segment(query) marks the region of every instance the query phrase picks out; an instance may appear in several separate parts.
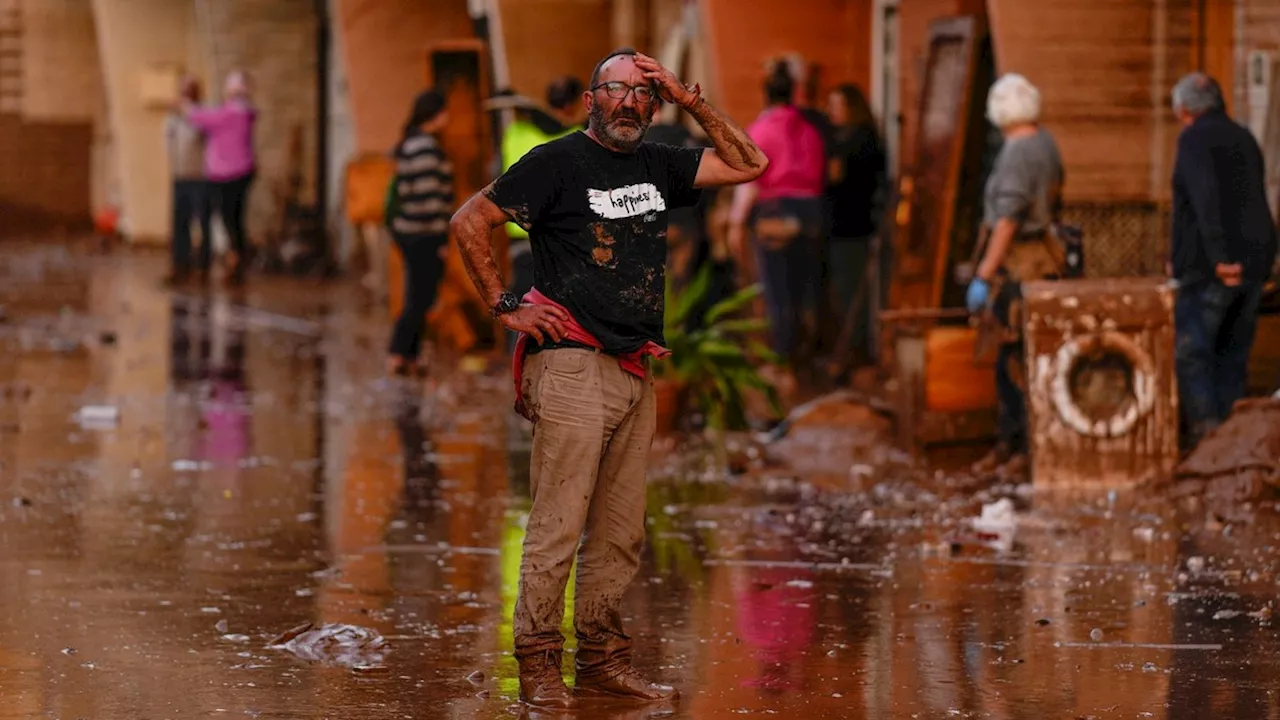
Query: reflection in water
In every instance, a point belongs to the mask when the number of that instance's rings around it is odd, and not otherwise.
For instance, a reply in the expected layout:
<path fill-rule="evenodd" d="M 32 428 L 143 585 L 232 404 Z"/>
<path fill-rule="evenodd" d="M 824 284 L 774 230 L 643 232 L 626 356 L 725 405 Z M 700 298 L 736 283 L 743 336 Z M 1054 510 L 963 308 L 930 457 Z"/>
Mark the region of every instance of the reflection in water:
<path fill-rule="evenodd" d="M 163 260 L 134 257 L 75 264 L 59 259 L 57 283 L 43 283 L 37 255 L 5 290 L 13 325 L 56 312 L 69 296 L 71 319 L 118 334 L 116 347 L 53 354 L 38 334 L 1 333 L 0 386 L 32 388 L 0 394 L 0 716 L 7 718 L 261 717 L 324 718 L 505 718 L 538 715 L 513 709 L 516 685 L 510 633 L 527 501 L 527 430 L 511 420 L 508 378 L 447 372 L 430 385 L 386 381 L 378 370 L 384 319 L 361 316 L 340 285 L 327 287 L 322 299 L 340 309 L 322 315 L 314 286 L 276 277 L 233 301 L 219 292 L 181 299 L 155 287 Z M 819 718 L 1064 717 L 1275 718 L 1280 648 L 1267 616 L 1280 564 L 1272 548 L 1278 527 L 1265 515 L 1251 528 L 1198 529 L 1162 505 L 1133 497 L 1033 497 L 1009 556 L 971 547 L 937 550 L 937 541 L 993 498 L 956 497 L 920 478 L 894 477 L 842 487 L 837 473 L 808 488 L 745 477 L 713 481 L 654 477 L 648 490 L 647 553 L 623 609 L 641 670 L 683 691 L 674 717 L 718 720 L 750 715 Z M 348 623 L 379 632 L 390 646 L 386 672 L 366 676 L 265 650 L 265 640 L 307 621 Z M 85 429 L 70 419 L 86 403 L 118 404 L 123 413 L 116 428 Z M 642 719 L 646 709 L 593 708 L 579 717 Z"/>

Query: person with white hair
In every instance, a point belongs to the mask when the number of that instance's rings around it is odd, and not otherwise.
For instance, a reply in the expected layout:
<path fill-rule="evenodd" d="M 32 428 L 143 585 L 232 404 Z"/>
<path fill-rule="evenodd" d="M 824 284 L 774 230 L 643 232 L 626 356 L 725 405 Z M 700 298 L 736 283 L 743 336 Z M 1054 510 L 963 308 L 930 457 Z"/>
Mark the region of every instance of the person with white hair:
<path fill-rule="evenodd" d="M 982 256 L 965 295 L 969 312 L 982 314 L 986 327 L 1001 333 L 996 363 L 999 441 L 993 451 L 974 466 L 975 474 L 995 473 L 1015 479 L 1027 472 L 1027 420 L 1024 393 L 1023 350 L 1019 314 L 1022 281 L 1060 277 L 1065 270 L 1065 253 L 1055 234 L 1060 212 L 1062 187 L 1065 176 L 1062 160 L 1054 137 L 1040 125 L 1041 99 L 1038 89 L 1020 74 L 1005 74 L 990 89 L 987 102 L 987 118 L 1000 130 L 1004 140 L 984 190 Z"/>

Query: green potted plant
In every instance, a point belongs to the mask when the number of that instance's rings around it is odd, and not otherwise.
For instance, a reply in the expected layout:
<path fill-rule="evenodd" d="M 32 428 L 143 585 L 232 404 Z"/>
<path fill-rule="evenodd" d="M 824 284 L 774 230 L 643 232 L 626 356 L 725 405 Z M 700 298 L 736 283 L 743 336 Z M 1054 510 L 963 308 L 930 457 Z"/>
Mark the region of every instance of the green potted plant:
<path fill-rule="evenodd" d="M 672 354 L 655 365 L 655 391 L 657 395 L 659 432 L 672 432 L 678 417 L 690 409 L 701 412 L 705 418 L 706 428 L 715 432 L 747 429 L 746 399 L 751 390 L 763 393 L 772 411 L 780 414 L 780 405 L 775 387 L 757 372 L 761 364 L 780 364 L 780 359 L 764 345 L 750 337 L 768 328 L 767 320 L 740 317 L 740 312 L 761 294 L 762 286 L 754 284 L 713 305 L 704 312 L 699 323 L 690 322 L 692 314 L 703 305 L 712 281 L 710 265 L 703 265 L 684 289 L 677 291 L 669 278 L 666 287 L 664 333 Z"/>

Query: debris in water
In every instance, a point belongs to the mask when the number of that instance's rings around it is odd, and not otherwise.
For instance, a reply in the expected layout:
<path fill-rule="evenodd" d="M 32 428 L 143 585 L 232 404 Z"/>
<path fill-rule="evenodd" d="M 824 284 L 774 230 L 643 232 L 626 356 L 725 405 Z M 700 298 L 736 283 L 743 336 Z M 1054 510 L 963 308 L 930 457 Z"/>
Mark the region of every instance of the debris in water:
<path fill-rule="evenodd" d="M 76 420 L 82 427 L 103 429 L 114 428 L 119 421 L 120 411 L 118 407 L 107 405 L 92 405 L 82 407 L 76 415 Z"/>
<path fill-rule="evenodd" d="M 291 629 L 268 643 L 267 648 L 287 651 L 305 660 L 326 664 L 344 666 L 360 673 L 385 669 L 384 661 L 388 650 L 386 640 L 378 633 L 372 629 L 345 624 L 326 624 L 321 627 L 309 622 Z"/>
<path fill-rule="evenodd" d="M 1233 619 L 1242 614 L 1241 611 L 1235 610 L 1218 610 L 1213 616 L 1213 620 L 1228 620 Z"/>
<path fill-rule="evenodd" d="M 218 633 L 223 634 L 227 633 L 229 630 L 229 625 L 227 620 L 223 619 L 218 621 L 215 625 L 215 629 Z"/>
<path fill-rule="evenodd" d="M 970 522 L 979 542 L 1002 553 L 1012 549 L 1017 522 L 1012 500 L 1007 497 L 983 506 L 981 514 L 978 518 L 973 518 Z"/>

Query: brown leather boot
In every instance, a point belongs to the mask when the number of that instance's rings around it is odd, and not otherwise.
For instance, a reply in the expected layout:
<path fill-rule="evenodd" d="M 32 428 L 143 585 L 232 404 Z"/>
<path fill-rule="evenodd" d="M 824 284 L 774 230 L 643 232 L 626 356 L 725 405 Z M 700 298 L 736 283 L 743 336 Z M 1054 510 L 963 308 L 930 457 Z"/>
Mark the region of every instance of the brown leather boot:
<path fill-rule="evenodd" d="M 532 706 L 551 709 L 572 709 L 574 705 L 574 697 L 564 681 L 561 670 L 562 651 L 554 650 L 547 650 L 528 656 L 518 658 L 519 670 L 519 700 Z"/>
<path fill-rule="evenodd" d="M 579 697 L 604 698 L 642 702 L 660 702 L 673 700 L 678 697 L 678 693 L 673 687 L 650 682 L 629 665 L 613 676 L 597 677 L 584 680 L 579 677 L 575 682 L 575 694 Z"/>

